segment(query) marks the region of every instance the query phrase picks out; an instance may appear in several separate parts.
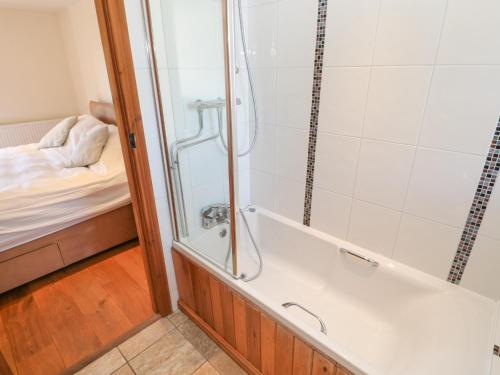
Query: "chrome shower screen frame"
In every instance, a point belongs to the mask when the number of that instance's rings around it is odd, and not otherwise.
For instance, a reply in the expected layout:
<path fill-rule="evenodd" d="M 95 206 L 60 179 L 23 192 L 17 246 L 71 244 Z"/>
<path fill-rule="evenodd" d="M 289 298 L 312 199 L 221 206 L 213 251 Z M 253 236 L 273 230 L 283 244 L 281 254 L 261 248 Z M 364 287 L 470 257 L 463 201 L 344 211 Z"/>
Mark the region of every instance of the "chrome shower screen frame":
<path fill-rule="evenodd" d="M 233 113 L 236 113 L 235 109 L 236 101 L 233 100 L 235 91 L 234 82 L 234 55 L 230 52 L 234 50 L 234 43 L 233 34 L 229 31 L 234 29 L 234 12 L 232 8 L 233 2 L 229 4 L 228 0 L 222 0 L 222 6 L 223 17 L 224 55 L 225 86 L 226 100 L 226 113 L 227 135 L 228 172 L 229 186 L 231 234 L 232 268 L 234 277 L 238 275 L 237 248 L 236 193 L 237 183 L 234 172 L 237 167 L 238 159 L 238 152 L 234 146 L 236 144 L 235 140 L 237 133 L 233 131 Z"/>
<path fill-rule="evenodd" d="M 232 0 L 221 0 L 224 64 L 226 126 L 227 152 L 230 219 L 230 229 L 232 264 L 232 276 L 237 278 L 238 274 L 237 224 L 236 213 L 238 209 L 236 197 L 237 185 L 236 173 L 238 152 L 235 147 L 237 134 L 233 127 L 236 102 L 234 94 L 235 90 L 234 82 L 235 66 L 233 33 L 235 20 L 234 11 L 234 5 Z M 180 242 L 180 234 L 178 218 L 178 211 L 179 207 L 176 201 L 175 190 L 173 185 L 174 177 L 172 173 L 170 151 L 166 123 L 159 84 L 158 66 L 154 48 L 154 41 L 150 0 L 142 0 L 142 8 L 146 26 L 144 31 L 146 36 L 149 59 L 151 67 L 151 76 L 153 83 L 158 129 L 160 136 L 164 169 L 166 173 L 169 206 L 174 241 L 186 247 L 190 246 Z M 192 249 L 218 268 L 225 270 L 209 258 Z"/>

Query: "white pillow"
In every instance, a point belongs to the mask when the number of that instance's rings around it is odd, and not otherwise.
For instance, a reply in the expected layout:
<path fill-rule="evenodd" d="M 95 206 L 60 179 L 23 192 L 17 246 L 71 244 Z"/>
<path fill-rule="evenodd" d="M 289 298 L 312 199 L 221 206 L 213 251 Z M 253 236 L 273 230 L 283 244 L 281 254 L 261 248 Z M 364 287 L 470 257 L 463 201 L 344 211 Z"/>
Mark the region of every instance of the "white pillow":
<path fill-rule="evenodd" d="M 108 140 L 103 150 L 98 162 L 89 166 L 89 170 L 99 175 L 105 175 L 109 173 L 116 173 L 124 170 L 124 164 L 118 131 L 117 127 L 113 125 L 108 125 L 109 136 Z"/>
<path fill-rule="evenodd" d="M 77 123 L 70 129 L 69 135 L 67 138 L 65 145 L 68 149 L 69 154 L 75 150 L 83 136 L 89 132 L 92 128 L 99 124 L 104 125 L 100 121 L 91 115 L 84 116 L 86 117 L 78 119 Z"/>
<path fill-rule="evenodd" d="M 55 126 L 46 134 L 41 139 L 38 144 L 38 149 L 54 147 L 58 147 L 62 146 L 65 142 L 72 127 L 76 124 L 77 120 L 77 116 L 72 116 L 66 118 L 61 121 Z"/>
<path fill-rule="evenodd" d="M 65 166 L 70 168 L 77 167 L 84 167 L 96 163 L 99 159 L 108 139 L 109 135 L 108 127 L 103 124 L 97 124 L 90 129 L 87 133 L 81 135 L 78 143 L 75 148 L 71 150 L 70 154 Z"/>

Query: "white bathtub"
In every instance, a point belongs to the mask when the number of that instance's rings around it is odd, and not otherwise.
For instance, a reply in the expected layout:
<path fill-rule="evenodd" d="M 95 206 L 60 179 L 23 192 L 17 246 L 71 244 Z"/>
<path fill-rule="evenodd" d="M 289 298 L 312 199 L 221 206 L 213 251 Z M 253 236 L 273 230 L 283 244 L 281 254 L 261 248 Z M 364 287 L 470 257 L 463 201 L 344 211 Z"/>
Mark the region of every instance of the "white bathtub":
<path fill-rule="evenodd" d="M 182 245 L 176 244 L 185 254 L 204 263 L 229 282 L 235 288 L 289 327 L 301 334 L 332 358 L 358 374 L 413 374 L 417 375 L 448 374 L 490 374 L 496 309 L 496 304 L 491 300 L 346 242 L 306 227 L 258 207 L 256 213 L 245 213 L 263 255 L 263 270 L 260 277 L 250 282 L 236 281 Z M 224 264 L 228 238 L 219 238 L 220 226 L 207 232 L 190 245 L 196 248 L 202 248 L 212 261 Z M 239 224 L 239 271 L 251 276 L 257 269 L 256 256 L 243 224 Z M 327 335 L 320 332 L 319 321 L 294 306 L 286 310 L 281 304 L 290 301 L 299 303 L 322 318 L 327 326 Z M 376 268 L 365 261 L 339 251 L 340 247 L 348 249 L 380 262 Z"/>

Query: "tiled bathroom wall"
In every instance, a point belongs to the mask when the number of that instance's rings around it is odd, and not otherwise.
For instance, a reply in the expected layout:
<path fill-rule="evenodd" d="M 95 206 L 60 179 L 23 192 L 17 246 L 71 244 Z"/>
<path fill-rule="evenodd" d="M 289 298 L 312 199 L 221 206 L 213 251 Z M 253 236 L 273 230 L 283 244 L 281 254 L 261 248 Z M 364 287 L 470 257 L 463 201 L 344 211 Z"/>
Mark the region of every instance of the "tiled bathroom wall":
<path fill-rule="evenodd" d="M 315 152 L 311 220 L 312 227 L 380 253 L 446 280 L 459 243 L 500 113 L 500 40 L 495 31 L 500 19 L 500 3 L 492 0 L 467 1 L 463 0 L 328 0 L 327 23 L 321 85 L 317 143 Z M 254 78 L 260 119 L 257 146 L 250 156 L 239 159 L 240 204 L 252 203 L 270 209 L 299 222 L 303 222 L 318 2 L 297 0 L 246 0 L 243 8 L 251 68 Z M 224 96 L 223 81 L 214 79 L 216 70 L 223 68 L 212 63 L 207 50 L 196 48 L 174 56 L 163 46 L 197 45 L 198 40 L 187 40 L 185 32 L 156 44 L 167 126 L 180 138 L 191 133 L 197 120 L 188 103 L 194 100 Z M 169 274 L 173 276 L 169 251 L 171 241 L 170 220 L 151 78 L 140 0 L 126 0 L 127 11 L 156 198 Z M 489 203 L 460 285 L 499 300 L 500 229 L 500 190 L 497 186 Z M 215 154 L 226 161 L 223 150 L 201 150 L 204 162 L 194 166 L 188 154 L 185 161 L 198 177 L 186 176 L 192 217 L 196 218 L 201 206 L 227 197 L 208 194 L 222 191 L 214 186 L 221 180 L 212 167 L 222 164 L 208 158 Z M 236 93 L 243 103 L 238 107 L 237 116 L 241 150 L 248 144 L 253 119 L 240 42 L 235 37 L 238 72 L 236 76 Z M 217 44 L 217 30 L 208 31 L 201 18 L 185 13 L 190 2 L 171 0 L 167 2 L 151 1 L 154 18 L 169 10 L 184 15 L 185 27 L 198 27 L 202 45 Z M 173 278 L 169 284 L 174 297 L 176 287 Z M 212 131 L 215 124 L 213 116 L 207 121 Z M 172 101 L 173 92 L 184 100 Z M 163 30 L 162 36 L 170 38 L 172 34 Z"/>
<path fill-rule="evenodd" d="M 500 115 L 500 41 L 497 30 L 500 19 L 500 2 L 491 0 L 328 0 L 325 46 L 323 62 L 311 214 L 311 226 L 446 280 L 450 271 Z M 303 222 L 307 155 L 311 107 L 314 56 L 318 2 L 297 0 L 249 0 L 244 9 L 252 70 L 254 74 L 261 129 L 257 146 L 250 158 L 249 178 L 252 202 L 298 221 Z M 500 299 L 500 188 L 496 187 L 493 192 L 460 285 L 495 299 Z"/>

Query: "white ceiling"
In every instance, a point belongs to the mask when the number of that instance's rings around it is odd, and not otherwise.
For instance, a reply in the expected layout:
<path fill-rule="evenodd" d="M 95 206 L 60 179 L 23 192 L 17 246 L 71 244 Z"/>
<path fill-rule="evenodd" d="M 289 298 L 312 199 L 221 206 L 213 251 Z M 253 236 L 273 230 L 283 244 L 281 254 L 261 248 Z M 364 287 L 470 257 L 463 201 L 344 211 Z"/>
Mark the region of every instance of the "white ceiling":
<path fill-rule="evenodd" d="M 60 10 L 73 3 L 78 0 L 0 0 L 0 8 L 6 8 L 19 9 L 41 11 L 47 11 L 51 12 Z"/>

